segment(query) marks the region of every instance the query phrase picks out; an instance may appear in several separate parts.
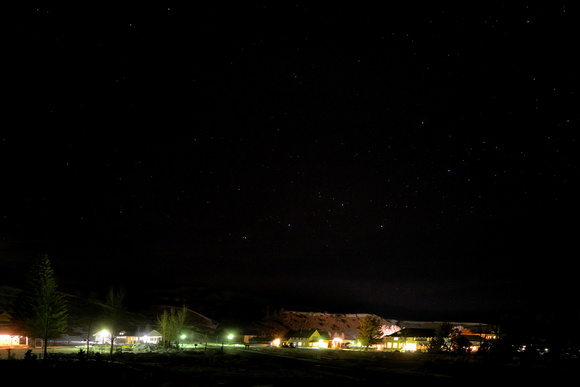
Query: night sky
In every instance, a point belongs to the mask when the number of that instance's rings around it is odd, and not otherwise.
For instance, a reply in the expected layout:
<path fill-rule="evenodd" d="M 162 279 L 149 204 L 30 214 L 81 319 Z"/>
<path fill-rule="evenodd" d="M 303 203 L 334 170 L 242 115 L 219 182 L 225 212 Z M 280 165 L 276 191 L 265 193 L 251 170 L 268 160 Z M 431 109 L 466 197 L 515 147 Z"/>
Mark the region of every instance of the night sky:
<path fill-rule="evenodd" d="M 306 2 L 252 2 L 244 5 L 213 2 L 209 5 L 156 2 L 134 5 L 47 6 L 44 2 L 15 9 L 0 5 L 3 46 L 1 152 L 2 178 L 0 269 L 6 272 L 27 257 L 48 253 L 65 286 L 103 287 L 113 284 L 160 287 L 215 286 L 335 312 L 371 312 L 390 318 L 406 309 L 431 317 L 489 316 L 515 310 L 547 312 L 560 309 L 578 295 L 577 282 L 578 191 L 577 138 L 579 125 L 578 48 L 579 10 L 575 4 L 518 2 L 503 5 L 449 6 L 409 2 L 405 5 L 325 4 Z"/>

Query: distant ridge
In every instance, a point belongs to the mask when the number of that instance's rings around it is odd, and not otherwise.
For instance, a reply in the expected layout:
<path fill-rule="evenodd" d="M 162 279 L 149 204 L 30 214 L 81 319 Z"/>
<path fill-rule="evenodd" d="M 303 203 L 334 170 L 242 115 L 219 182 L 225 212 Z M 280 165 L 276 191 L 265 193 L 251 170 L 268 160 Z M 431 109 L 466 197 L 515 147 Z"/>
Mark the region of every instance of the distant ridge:
<path fill-rule="evenodd" d="M 385 329 L 401 328 L 427 328 L 436 329 L 447 321 L 423 321 L 401 320 L 390 318 L 386 318 L 370 313 L 337 313 L 302 311 L 291 311 L 282 309 L 265 317 L 254 326 L 255 330 L 253 333 L 260 336 L 283 336 L 290 331 L 297 331 L 301 329 L 316 329 L 327 332 L 331 337 L 339 337 L 352 340 L 356 338 L 358 326 L 363 318 L 370 315 L 378 318 Z M 454 326 L 461 326 L 465 328 L 488 328 L 488 324 L 473 322 L 447 322 Z"/>
<path fill-rule="evenodd" d="M 380 319 L 382 324 L 387 326 L 396 325 L 396 320 L 390 319 L 386 319 L 376 315 L 367 313 L 339 313 L 317 312 L 289 311 L 283 309 L 266 317 L 256 324 L 255 329 L 255 333 L 261 336 L 283 336 L 290 331 L 297 331 L 301 329 L 317 329 L 325 332 L 334 337 L 340 337 L 344 339 L 354 339 L 356 336 L 357 328 L 364 317 L 371 315 Z"/>

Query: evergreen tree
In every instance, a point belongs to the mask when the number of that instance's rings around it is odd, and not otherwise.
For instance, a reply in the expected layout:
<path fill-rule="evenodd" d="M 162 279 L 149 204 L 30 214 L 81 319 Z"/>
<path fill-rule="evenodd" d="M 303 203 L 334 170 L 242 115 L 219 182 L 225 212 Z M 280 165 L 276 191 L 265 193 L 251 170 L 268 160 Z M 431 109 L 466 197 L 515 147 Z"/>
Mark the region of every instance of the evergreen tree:
<path fill-rule="evenodd" d="M 32 269 L 30 278 L 26 287 L 20 295 L 17 307 L 17 317 L 22 328 L 34 343 L 37 338 L 42 338 L 43 346 L 44 358 L 46 358 L 48 340 L 60 337 L 66 330 L 66 322 L 68 315 L 66 303 L 63 296 L 58 290 L 58 286 L 48 256 L 44 255 L 36 266 Z"/>
<path fill-rule="evenodd" d="M 435 333 L 435 337 L 430 341 L 428 351 L 432 353 L 436 353 L 449 350 L 448 344 L 450 335 L 452 331 L 452 327 L 450 323 L 443 323 L 437 328 Z"/>
<path fill-rule="evenodd" d="M 462 327 L 454 327 L 451 331 L 449 337 L 449 349 L 452 353 L 459 354 L 465 354 L 470 352 L 470 341 L 466 337 L 461 334 L 463 329 Z"/>
<path fill-rule="evenodd" d="M 366 315 L 361 321 L 357 330 L 357 339 L 360 341 L 361 345 L 367 348 L 383 335 L 381 330 L 382 326 L 380 319 L 376 317 L 371 315 Z"/>

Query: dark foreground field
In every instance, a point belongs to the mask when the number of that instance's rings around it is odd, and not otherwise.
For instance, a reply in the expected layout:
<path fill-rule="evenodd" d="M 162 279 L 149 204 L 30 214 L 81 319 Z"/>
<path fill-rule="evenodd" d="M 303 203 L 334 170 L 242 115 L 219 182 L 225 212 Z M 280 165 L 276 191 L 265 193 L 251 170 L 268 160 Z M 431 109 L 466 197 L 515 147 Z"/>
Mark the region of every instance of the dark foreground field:
<path fill-rule="evenodd" d="M 76 356 L 63 356 L 45 361 L 35 360 L 0 360 L 0 371 L 3 386 L 35 386 L 47 383 L 56 387 L 73 386 L 214 386 L 218 385 L 255 386 L 354 385 L 398 385 L 404 384 L 429 386 L 490 385 L 500 382 L 515 385 L 533 384 L 538 385 L 567 380 L 572 377 L 578 361 L 543 364 L 500 364 L 462 359 L 440 358 L 423 355 L 321 350 L 272 349 L 268 348 L 251 350 L 227 348 L 223 352 L 219 349 L 171 354 L 124 354 L 98 359 L 79 360 Z"/>

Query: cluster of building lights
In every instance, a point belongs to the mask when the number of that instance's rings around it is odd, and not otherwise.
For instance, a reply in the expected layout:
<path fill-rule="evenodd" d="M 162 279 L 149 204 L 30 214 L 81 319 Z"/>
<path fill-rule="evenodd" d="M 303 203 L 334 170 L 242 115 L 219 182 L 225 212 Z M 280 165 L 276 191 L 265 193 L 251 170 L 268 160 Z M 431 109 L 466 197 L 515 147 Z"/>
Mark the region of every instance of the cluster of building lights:
<path fill-rule="evenodd" d="M 20 344 L 20 341 L 23 336 L 17 336 L 7 335 L 3 334 L 5 335 L 0 335 L 0 346 L 15 346 Z"/>
<path fill-rule="evenodd" d="M 316 348 L 327 348 L 329 347 L 329 343 L 328 343 L 323 340 L 318 340 L 318 342 L 314 342 L 312 346 Z M 333 348 L 337 348 L 341 347 L 342 343 L 342 339 L 339 337 L 335 337 L 332 341 L 332 346 Z M 276 347 L 280 347 L 282 343 L 280 338 L 276 338 L 276 339 L 272 341 L 271 346 Z M 298 346 L 302 346 L 302 342 L 297 342 Z M 360 347 L 360 342 L 359 345 Z"/>

